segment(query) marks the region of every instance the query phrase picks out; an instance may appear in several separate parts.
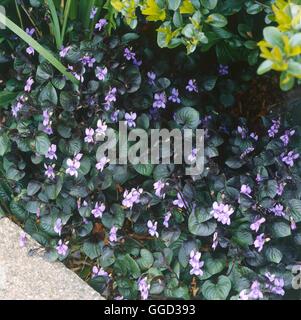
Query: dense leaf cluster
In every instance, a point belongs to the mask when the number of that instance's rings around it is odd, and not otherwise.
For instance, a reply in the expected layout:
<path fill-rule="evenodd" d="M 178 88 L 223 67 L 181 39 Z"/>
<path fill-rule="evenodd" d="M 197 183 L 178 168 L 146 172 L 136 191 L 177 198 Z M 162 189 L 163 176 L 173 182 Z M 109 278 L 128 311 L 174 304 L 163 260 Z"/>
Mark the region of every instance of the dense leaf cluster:
<path fill-rule="evenodd" d="M 261 110 L 255 121 L 237 115 L 238 97 L 250 86 L 249 81 L 255 72 L 239 59 L 228 67 L 223 65 L 209 54 L 187 56 L 185 52 L 177 49 L 171 52 L 160 49 L 141 34 L 116 32 L 110 37 L 101 30 L 94 31 L 91 39 L 85 39 L 79 35 L 73 35 L 71 43 L 58 53 L 49 37 L 40 37 L 39 42 L 50 50 L 80 82 L 75 84 L 65 78 L 39 54 L 28 54 L 25 43 L 16 40 L 4 49 L 2 69 L 6 71 L 1 85 L 0 168 L 0 202 L 1 214 L 8 214 L 24 224 L 24 229 L 45 246 L 49 260 L 63 260 L 107 298 L 144 299 L 180 298 L 185 299 L 276 299 L 297 297 L 298 292 L 292 289 L 292 267 L 300 261 L 301 229 L 301 196 L 300 127 L 288 109 Z M 100 157 L 101 142 L 96 136 L 109 128 L 118 131 L 119 120 L 127 120 L 129 130 L 143 129 L 149 132 L 154 128 L 205 129 L 205 171 L 198 176 L 185 176 L 185 165 L 115 165 Z M 260 11 L 262 6 L 248 3 L 248 13 Z M 239 26 L 240 32 L 249 37 L 249 30 L 246 24 Z M 239 10 L 243 1 L 227 1 L 230 7 L 239 2 Z M 200 1 L 205 7 L 216 1 Z"/>

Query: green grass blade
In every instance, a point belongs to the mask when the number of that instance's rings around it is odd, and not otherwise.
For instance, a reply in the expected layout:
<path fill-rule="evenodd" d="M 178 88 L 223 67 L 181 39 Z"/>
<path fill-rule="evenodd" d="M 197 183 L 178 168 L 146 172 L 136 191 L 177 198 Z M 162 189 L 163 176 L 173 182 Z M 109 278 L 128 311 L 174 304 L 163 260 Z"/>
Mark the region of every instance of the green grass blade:
<path fill-rule="evenodd" d="M 20 23 L 22 29 L 24 29 L 23 21 L 22 18 L 19 8 L 17 1 L 18 0 L 15 0 L 15 4 L 17 13 Z"/>
<path fill-rule="evenodd" d="M 8 28 L 12 31 L 30 46 L 33 48 L 40 54 L 59 71 L 68 79 L 71 80 L 74 84 L 78 84 L 79 83 L 77 79 L 69 72 L 68 72 L 64 66 L 59 60 L 54 57 L 52 53 L 47 50 L 42 46 L 35 40 L 25 32 L 18 26 L 12 21 L 0 12 L 0 21 Z"/>
<path fill-rule="evenodd" d="M 95 4 L 95 0 L 81 0 L 80 3 L 80 12 L 82 16 L 82 22 L 84 26 L 85 29 L 87 29 L 89 28 L 90 20 L 90 16 L 91 10 L 94 6 Z"/>
<path fill-rule="evenodd" d="M 57 48 L 60 49 L 62 41 L 61 38 L 61 34 L 59 21 L 57 13 L 56 8 L 52 0 L 47 0 L 48 5 L 51 15 L 52 22 L 54 35 L 56 42 Z"/>
<path fill-rule="evenodd" d="M 72 2 L 74 2 L 71 0 L 67 0 L 67 1 L 64 12 L 64 17 L 62 30 L 61 37 L 61 41 L 60 45 L 62 46 L 64 42 L 65 35 L 67 23 L 68 22 L 69 14 Z"/>
<path fill-rule="evenodd" d="M 78 12 L 79 6 L 78 0 L 74 0 L 76 1 L 72 1 L 72 2 L 69 14 L 69 19 L 74 20 L 76 20 L 78 16 Z"/>

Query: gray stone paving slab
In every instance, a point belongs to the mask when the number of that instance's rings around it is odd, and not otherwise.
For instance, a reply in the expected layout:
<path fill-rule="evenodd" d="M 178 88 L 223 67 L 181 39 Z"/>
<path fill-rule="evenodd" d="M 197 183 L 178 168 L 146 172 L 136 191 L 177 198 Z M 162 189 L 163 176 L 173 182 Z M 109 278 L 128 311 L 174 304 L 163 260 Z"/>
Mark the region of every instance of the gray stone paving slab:
<path fill-rule="evenodd" d="M 35 249 L 41 246 L 37 242 L 27 235 L 26 247 L 21 248 L 19 244 L 19 239 L 23 230 L 18 226 L 7 218 L 2 218 L 0 221 L 0 300 L 73 300 L 103 300 L 103 298 L 72 271 L 67 268 L 60 262 L 49 262 L 44 259 L 42 255 L 37 254 L 33 255 L 28 254 L 30 249 Z"/>

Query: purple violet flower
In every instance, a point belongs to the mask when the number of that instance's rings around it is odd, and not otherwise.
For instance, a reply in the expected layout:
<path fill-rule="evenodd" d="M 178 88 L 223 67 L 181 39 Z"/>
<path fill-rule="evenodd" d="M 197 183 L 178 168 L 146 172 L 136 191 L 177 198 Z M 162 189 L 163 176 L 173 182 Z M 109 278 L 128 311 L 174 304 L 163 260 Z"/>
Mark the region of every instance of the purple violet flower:
<path fill-rule="evenodd" d="M 40 218 L 41 211 L 39 207 L 37 208 L 36 217 L 37 219 L 41 219 Z"/>
<path fill-rule="evenodd" d="M 105 211 L 105 207 L 106 208 L 104 204 L 100 202 L 101 203 L 96 202 L 95 204 L 95 208 L 91 211 L 92 215 L 96 218 L 102 218 L 103 212 Z"/>
<path fill-rule="evenodd" d="M 216 232 L 214 232 L 213 237 L 212 249 L 215 251 L 216 247 L 217 249 L 218 243 L 218 233 Z"/>
<path fill-rule="evenodd" d="M 245 289 L 240 292 L 239 296 L 240 300 L 256 300 L 261 299 L 263 298 L 263 294 L 260 287 L 260 284 L 257 280 L 252 283 L 250 290 Z"/>
<path fill-rule="evenodd" d="M 257 134 L 253 132 L 250 134 L 250 138 L 251 138 L 256 141 L 258 141 L 258 137 L 259 138 Z"/>
<path fill-rule="evenodd" d="M 142 60 L 138 60 L 135 58 L 133 58 L 133 64 L 138 67 L 140 67 L 142 64 Z"/>
<path fill-rule="evenodd" d="M 118 227 L 117 229 L 114 225 L 110 230 L 109 237 L 109 241 L 112 242 L 117 242 L 117 235 Z"/>
<path fill-rule="evenodd" d="M 56 159 L 57 161 L 57 154 L 56 156 L 57 146 L 55 144 L 51 144 L 51 145 L 48 150 L 45 156 L 47 158 L 51 160 Z"/>
<path fill-rule="evenodd" d="M 283 194 L 284 190 L 286 184 L 282 182 L 277 185 L 277 190 L 276 192 L 278 196 L 281 196 Z"/>
<path fill-rule="evenodd" d="M 275 275 L 268 272 L 264 275 L 268 278 L 268 282 L 266 283 L 266 287 L 270 292 L 274 294 L 283 296 L 285 294 L 284 287 L 284 279 L 282 278 L 277 278 Z"/>
<path fill-rule="evenodd" d="M 29 55 L 34 55 L 35 53 L 35 51 L 33 47 L 29 46 L 28 48 L 27 46 L 26 53 Z"/>
<path fill-rule="evenodd" d="M 290 226 L 292 231 L 296 230 L 297 228 L 297 226 L 295 221 L 291 216 L 290 218 Z"/>
<path fill-rule="evenodd" d="M 43 132 L 44 132 L 48 135 L 54 134 L 53 133 L 53 131 L 51 125 L 52 125 L 52 121 L 51 121 L 48 126 L 43 128 Z"/>
<path fill-rule="evenodd" d="M 85 55 L 84 57 L 79 60 L 84 64 L 82 65 L 88 65 L 88 67 L 92 68 L 94 64 L 96 61 L 97 60 L 93 57 L 88 56 L 90 55 Z"/>
<path fill-rule="evenodd" d="M 101 276 L 105 277 L 109 275 L 103 268 L 99 268 L 96 266 L 95 265 L 92 269 L 92 278 L 96 277 Z"/>
<path fill-rule="evenodd" d="M 218 72 L 220 76 L 225 76 L 229 74 L 229 67 L 228 65 L 224 65 L 220 64 L 218 68 Z"/>
<path fill-rule="evenodd" d="M 102 157 L 99 162 L 97 162 L 96 166 L 95 166 L 98 171 L 102 172 L 105 166 L 105 165 L 111 160 L 106 157 Z"/>
<path fill-rule="evenodd" d="M 188 155 L 187 160 L 191 162 L 191 163 L 195 161 L 197 157 L 197 149 L 196 148 L 192 149 L 192 150 L 191 154 Z"/>
<path fill-rule="evenodd" d="M 197 87 L 196 80 L 194 79 L 190 79 L 188 82 L 187 87 L 186 85 L 186 90 L 190 92 L 194 92 L 198 93 L 198 89 Z"/>
<path fill-rule="evenodd" d="M 255 242 L 254 240 L 254 244 L 255 248 L 258 248 L 258 252 L 261 252 L 266 241 L 264 233 L 261 234 L 257 236 Z"/>
<path fill-rule="evenodd" d="M 67 46 L 69 47 L 62 47 L 59 53 L 60 57 L 63 58 L 66 56 L 71 48 L 71 46 Z"/>
<path fill-rule="evenodd" d="M 28 28 L 28 26 L 25 30 L 25 31 L 29 36 L 33 36 L 33 35 L 35 32 L 35 28 Z"/>
<path fill-rule="evenodd" d="M 261 225 L 262 224 L 267 220 L 264 218 L 260 218 L 250 225 L 250 229 L 256 232 L 258 232 L 259 229 Z"/>
<path fill-rule="evenodd" d="M 234 210 L 230 205 L 216 202 L 214 202 L 213 205 L 213 210 L 210 212 L 218 222 L 220 222 L 225 225 L 230 225 L 231 223 L 230 217 L 234 212 Z"/>
<path fill-rule="evenodd" d="M 132 209 L 132 208 L 134 204 L 138 204 L 140 201 L 140 197 L 143 192 L 143 190 L 142 188 L 138 189 L 132 188 L 130 192 L 127 190 L 126 189 L 123 195 L 124 199 L 123 198 L 122 204 L 124 207 Z"/>
<path fill-rule="evenodd" d="M 149 234 L 152 236 L 154 236 L 158 238 L 159 236 L 158 232 L 157 231 L 157 224 L 159 223 L 155 222 L 157 221 L 153 222 L 150 220 L 148 220 L 147 225 Z"/>
<path fill-rule="evenodd" d="M 26 82 L 26 84 L 24 88 L 24 91 L 29 93 L 31 90 L 32 84 L 33 86 L 34 81 L 32 77 L 29 77 Z"/>
<path fill-rule="evenodd" d="M 12 114 L 15 118 L 17 117 L 19 112 L 20 112 L 24 105 L 24 98 L 25 97 L 21 96 L 18 101 L 14 104 L 12 106 L 12 110 L 11 108 Z"/>
<path fill-rule="evenodd" d="M 154 97 L 153 108 L 157 108 L 158 109 L 162 108 L 165 109 L 166 107 L 166 97 L 165 92 L 160 92 L 162 93 L 155 93 Z"/>
<path fill-rule="evenodd" d="M 164 218 L 163 225 L 167 228 L 169 228 L 169 221 L 172 215 L 171 212 L 167 212 L 164 216 Z"/>
<path fill-rule="evenodd" d="M 106 103 L 110 105 L 111 103 L 116 101 L 117 88 L 113 87 L 114 88 L 110 89 L 108 93 L 106 94 L 105 99 Z"/>
<path fill-rule="evenodd" d="M 51 125 L 52 127 L 52 120 L 51 122 L 50 118 L 52 114 L 50 111 L 49 113 L 47 109 L 45 110 L 43 110 L 43 130 L 46 134 L 51 135 L 53 132 Z"/>
<path fill-rule="evenodd" d="M 88 203 L 84 200 L 81 205 L 81 199 L 78 199 L 77 202 L 77 208 L 80 209 L 82 207 L 87 207 L 88 205 Z"/>
<path fill-rule="evenodd" d="M 99 29 L 97 30 L 100 31 L 104 28 L 103 27 L 107 25 L 107 20 L 105 19 L 100 19 L 98 22 L 97 24 L 96 22 L 95 29 Z"/>
<path fill-rule="evenodd" d="M 178 105 L 181 101 L 179 97 L 179 93 L 178 89 L 174 88 L 173 87 L 171 95 L 168 98 L 168 100 L 173 102 L 174 103 L 178 103 Z"/>
<path fill-rule="evenodd" d="M 148 81 L 150 85 L 155 85 L 156 76 L 155 72 L 151 71 L 147 72 Z"/>
<path fill-rule="evenodd" d="M 113 112 L 112 111 L 111 118 L 112 123 L 113 122 L 117 122 L 118 121 L 118 117 L 120 112 L 118 109 L 116 110 Z"/>
<path fill-rule="evenodd" d="M 249 295 L 248 297 L 247 289 L 245 289 L 241 291 L 239 295 L 239 300 L 249 300 Z"/>
<path fill-rule="evenodd" d="M 240 135 L 242 139 L 246 139 L 248 131 L 246 128 L 239 126 L 238 125 L 237 130 L 238 134 Z"/>
<path fill-rule="evenodd" d="M 45 170 L 46 168 L 45 174 L 49 179 L 53 180 L 55 177 L 55 171 L 54 173 L 55 164 L 49 165 L 47 166 L 45 163 L 44 166 Z"/>
<path fill-rule="evenodd" d="M 60 237 L 61 235 L 63 225 L 62 220 L 61 218 L 58 218 L 55 223 L 54 228 L 55 233 L 57 233 Z"/>
<path fill-rule="evenodd" d="M 80 167 L 80 159 L 82 158 L 82 154 L 78 153 L 74 158 L 75 159 L 67 159 L 67 163 L 66 161 L 68 167 L 65 172 L 71 176 L 75 176 L 77 179 L 78 175 L 78 170 Z"/>
<path fill-rule="evenodd" d="M 241 186 L 240 193 L 250 197 L 250 195 L 252 191 L 252 190 L 249 185 L 244 184 Z"/>
<path fill-rule="evenodd" d="M 138 280 L 138 289 L 140 292 L 142 301 L 143 300 L 147 300 L 149 295 L 150 284 L 148 284 L 147 279 L 147 277 L 145 277 Z"/>
<path fill-rule="evenodd" d="M 70 65 L 68 65 L 68 70 L 72 71 L 71 73 L 73 74 L 76 79 L 82 83 L 84 82 L 83 72 L 84 73 L 83 71 L 82 74 L 78 74 L 77 72 L 73 71 L 74 69 L 74 67 Z"/>
<path fill-rule="evenodd" d="M 287 154 L 283 153 L 281 154 L 281 158 L 282 162 L 283 162 L 290 167 L 293 167 L 294 165 L 294 160 L 298 159 L 300 155 L 298 154 L 300 153 L 296 153 L 292 151 L 289 151 Z"/>
<path fill-rule="evenodd" d="M 163 199 L 165 198 L 165 195 L 164 188 L 169 185 L 169 184 L 162 181 L 163 180 L 158 180 L 158 181 L 153 184 L 153 185 L 155 192 L 156 196 Z"/>
<path fill-rule="evenodd" d="M 192 250 L 190 253 L 190 257 L 189 264 L 190 264 L 192 268 L 190 271 L 190 273 L 191 275 L 202 276 L 204 272 L 200 269 L 203 267 L 204 263 L 203 261 L 200 261 L 201 256 L 201 252 L 196 251 Z"/>
<path fill-rule="evenodd" d="M 262 176 L 258 173 L 256 176 L 256 182 L 259 183 L 263 181 L 263 177 L 260 177 Z"/>
<path fill-rule="evenodd" d="M 275 204 L 275 206 L 269 210 L 270 212 L 274 213 L 275 216 L 281 217 L 285 216 L 284 207 L 280 204 Z"/>
<path fill-rule="evenodd" d="M 84 139 L 85 142 L 90 143 L 94 143 L 94 129 L 90 128 L 86 128 L 85 131 L 85 135 L 86 135 Z"/>
<path fill-rule="evenodd" d="M 98 80 L 103 81 L 104 81 L 105 78 L 108 72 L 108 69 L 106 67 L 100 68 L 101 67 L 96 67 L 96 76 Z"/>
<path fill-rule="evenodd" d="M 124 51 L 124 57 L 127 59 L 125 60 L 131 61 L 129 60 L 135 59 L 135 55 L 134 51 L 133 53 L 131 49 L 127 48 L 125 48 Z"/>
<path fill-rule="evenodd" d="M 68 251 L 68 247 L 66 243 L 63 243 L 62 239 L 61 241 L 60 239 L 56 248 L 58 254 L 64 256 L 66 256 Z"/>
<path fill-rule="evenodd" d="M 280 128 L 280 119 L 276 119 L 278 120 L 272 120 L 273 125 L 272 125 L 268 131 L 268 134 L 270 138 L 276 137 L 275 136 L 278 132 Z"/>
<path fill-rule="evenodd" d="M 95 130 L 96 138 L 97 140 L 97 138 L 105 136 L 105 135 L 107 128 L 106 122 L 103 122 L 100 118 L 97 123 L 97 129 Z"/>
<path fill-rule="evenodd" d="M 92 21 L 95 17 L 97 13 L 98 9 L 97 7 L 93 7 L 91 10 L 90 14 L 90 18 Z"/>
<path fill-rule="evenodd" d="M 177 199 L 173 201 L 173 205 L 178 206 L 178 208 L 184 208 L 186 205 L 182 198 L 181 194 L 179 193 L 177 193 Z"/>
<path fill-rule="evenodd" d="M 43 110 L 43 126 L 45 127 L 49 125 L 51 115 L 48 111 L 47 109 L 45 110 Z"/>
<path fill-rule="evenodd" d="M 125 113 L 125 120 L 127 121 L 125 121 L 127 125 L 129 128 L 134 127 L 136 127 L 135 119 L 137 118 L 137 114 L 133 112 L 129 112 L 131 113 Z"/>
<path fill-rule="evenodd" d="M 254 281 L 251 286 L 251 290 L 249 294 L 249 298 L 253 300 L 261 299 L 263 298 L 263 294 L 260 287 L 260 283 L 258 281 Z"/>
<path fill-rule="evenodd" d="M 247 147 L 242 153 L 240 156 L 241 159 L 245 158 L 246 156 L 255 150 L 255 148 L 253 147 Z"/>
<path fill-rule="evenodd" d="M 295 133 L 295 130 L 286 130 L 284 134 L 284 136 L 283 134 L 280 138 L 280 140 L 283 142 L 284 146 L 287 146 L 289 143 L 291 135 L 292 137 Z"/>

